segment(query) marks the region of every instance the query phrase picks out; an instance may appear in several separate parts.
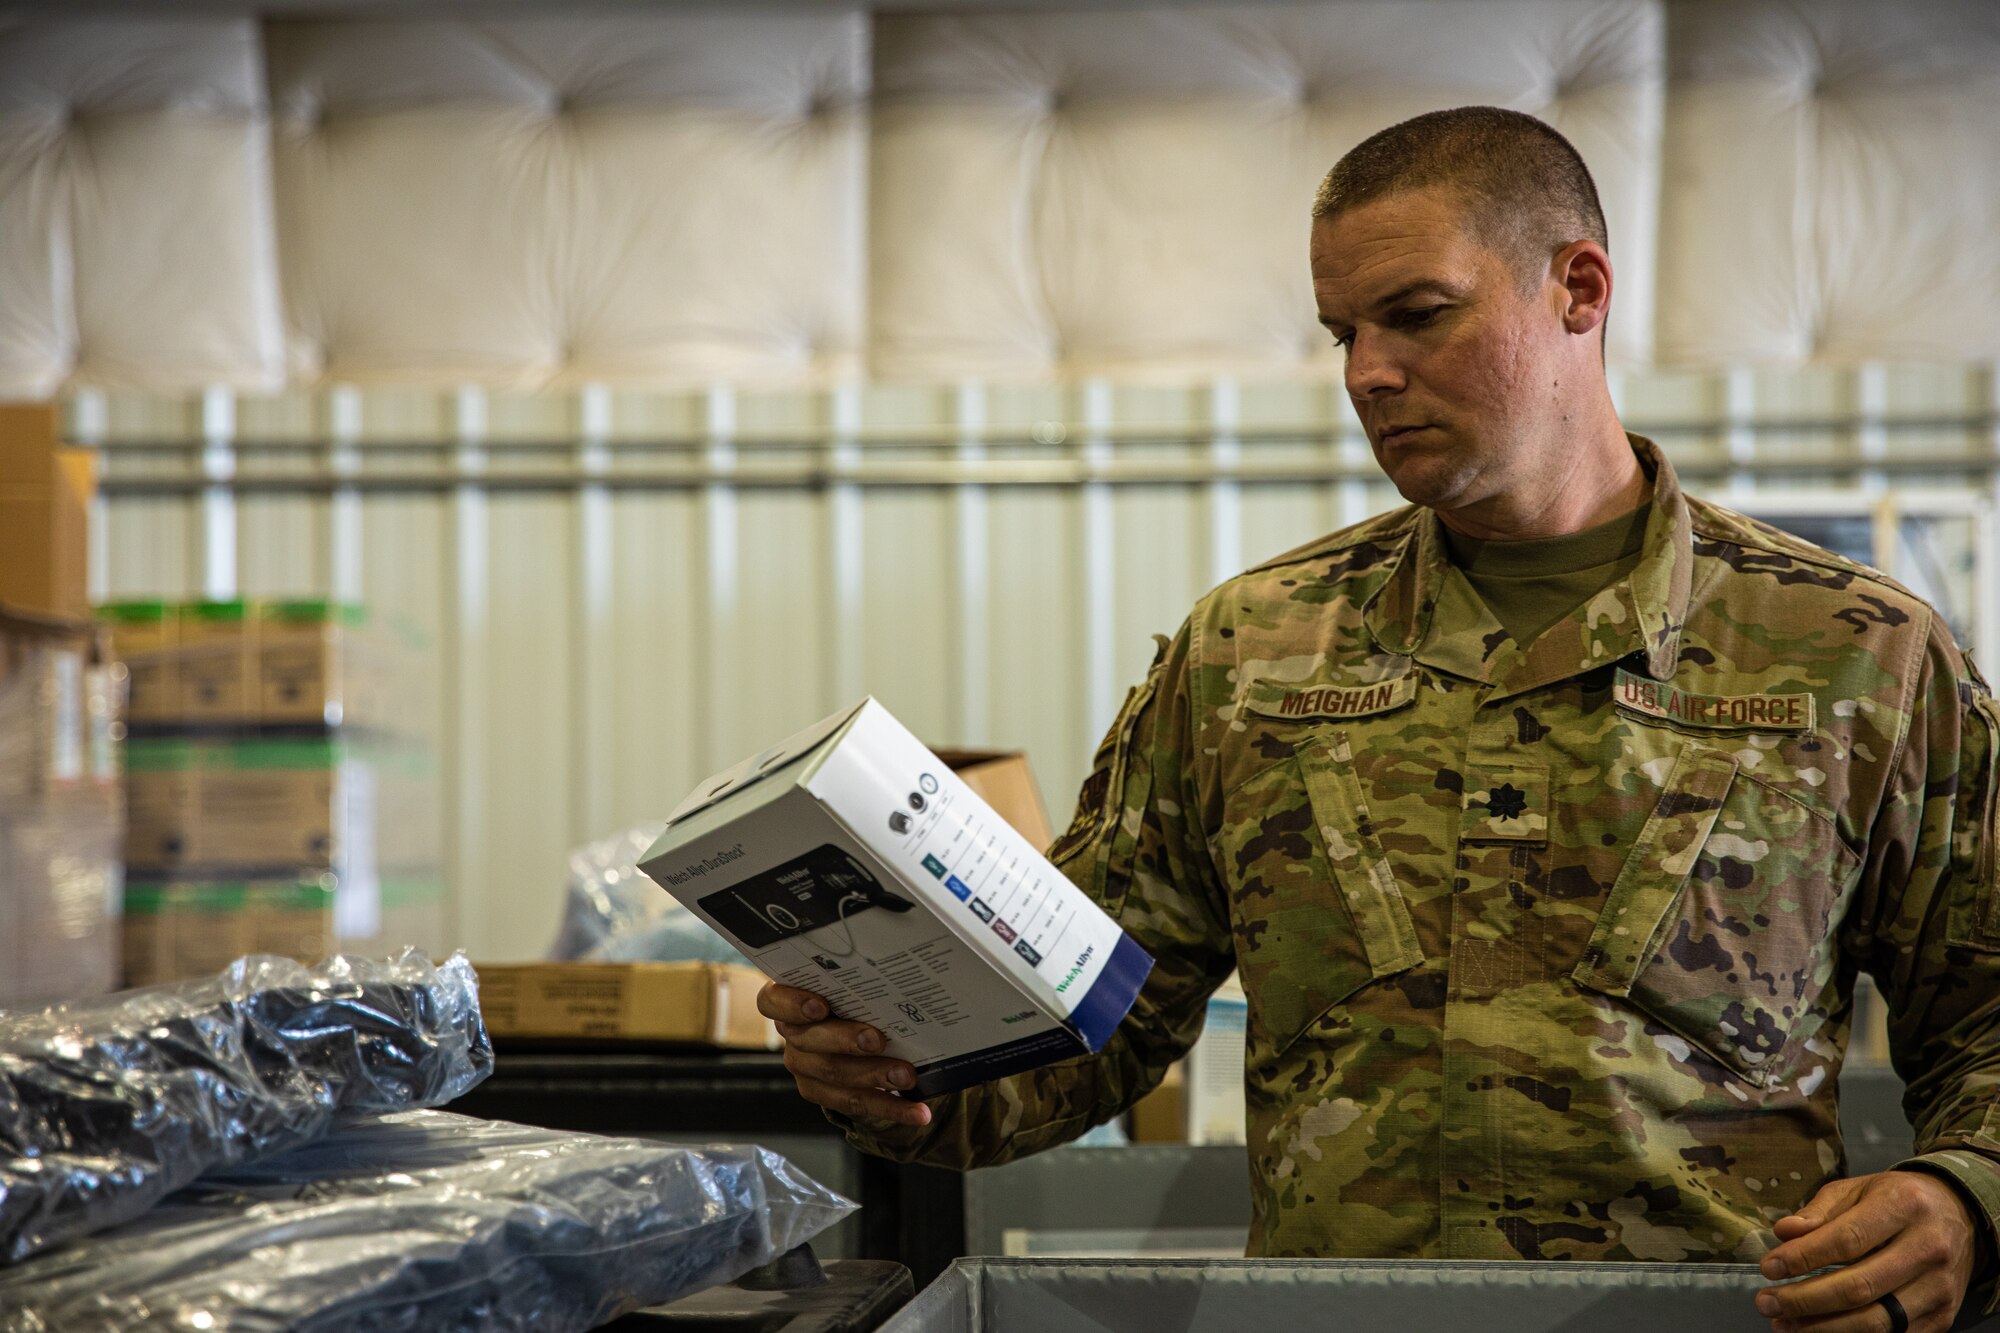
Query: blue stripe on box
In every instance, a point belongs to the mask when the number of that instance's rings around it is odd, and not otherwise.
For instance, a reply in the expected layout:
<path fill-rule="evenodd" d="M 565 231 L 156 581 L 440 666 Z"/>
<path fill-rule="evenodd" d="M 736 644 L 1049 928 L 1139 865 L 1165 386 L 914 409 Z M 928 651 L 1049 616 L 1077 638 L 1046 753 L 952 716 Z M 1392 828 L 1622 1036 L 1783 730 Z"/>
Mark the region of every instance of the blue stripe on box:
<path fill-rule="evenodd" d="M 1073 1032 L 1059 1026 L 998 1046 L 945 1058 L 918 1067 L 914 1089 L 907 1096 L 923 1100 L 1086 1053 Z"/>
<path fill-rule="evenodd" d="M 1128 1012 L 1153 965 L 1152 957 L 1128 935 L 1121 932 L 1119 941 L 1101 973 L 1070 1015 L 1068 1024 L 1094 1053 L 1101 1048 Z"/>

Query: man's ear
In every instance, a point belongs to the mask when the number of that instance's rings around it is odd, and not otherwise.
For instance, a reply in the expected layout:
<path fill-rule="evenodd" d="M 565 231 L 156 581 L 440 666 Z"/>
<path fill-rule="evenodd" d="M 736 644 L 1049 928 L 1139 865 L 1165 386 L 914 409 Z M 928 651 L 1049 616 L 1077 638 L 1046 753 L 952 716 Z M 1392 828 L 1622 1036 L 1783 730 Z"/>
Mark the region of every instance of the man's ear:
<path fill-rule="evenodd" d="M 1558 309 L 1567 332 L 1581 336 L 1600 330 L 1607 319 L 1613 284 L 1613 273 L 1610 259 L 1604 247 L 1592 240 L 1580 240 L 1570 244 L 1557 253 L 1551 264 L 1551 277 L 1565 293 Z"/>

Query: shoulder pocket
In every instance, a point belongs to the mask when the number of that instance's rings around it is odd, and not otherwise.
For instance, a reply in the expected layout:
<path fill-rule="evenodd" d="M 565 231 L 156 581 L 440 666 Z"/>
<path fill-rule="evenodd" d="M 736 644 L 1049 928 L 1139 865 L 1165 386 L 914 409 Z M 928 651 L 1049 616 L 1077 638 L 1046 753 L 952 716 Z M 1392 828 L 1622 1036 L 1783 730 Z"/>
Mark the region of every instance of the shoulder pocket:
<path fill-rule="evenodd" d="M 1968 813 L 1978 845 L 1972 857 L 1974 898 L 1978 905 L 1976 933 L 1970 943 L 1981 949 L 2000 951 L 2000 697 L 1984 694 L 1975 697 L 1972 714 L 1983 723 L 1986 742 L 1985 777 L 1983 788 Z"/>
<path fill-rule="evenodd" d="M 1831 923 L 1858 870 L 1858 861 L 1827 822 L 1794 798 L 1742 772 L 1733 754 L 1690 741 L 1680 750 L 1667 781 L 1614 883 L 1572 979 L 1588 990 L 1619 998 L 1758 1087 L 1770 1086 L 1783 1076 L 1792 1039 L 1830 975 L 1833 962 Z"/>
<path fill-rule="evenodd" d="M 1280 1054 L 1316 1020 L 1366 985 L 1420 965 L 1422 954 L 1416 930 L 1377 836 L 1345 736 L 1337 732 L 1268 767 L 1238 786 L 1228 798 L 1222 839 L 1230 885 L 1239 969 L 1259 1024 Z"/>

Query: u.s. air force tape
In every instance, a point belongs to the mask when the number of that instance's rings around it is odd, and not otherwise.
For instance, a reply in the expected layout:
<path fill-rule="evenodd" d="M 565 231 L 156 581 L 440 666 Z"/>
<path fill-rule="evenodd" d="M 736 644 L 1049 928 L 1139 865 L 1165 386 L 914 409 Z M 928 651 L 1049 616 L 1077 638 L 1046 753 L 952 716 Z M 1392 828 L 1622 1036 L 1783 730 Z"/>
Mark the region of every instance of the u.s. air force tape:
<path fill-rule="evenodd" d="M 1615 673 L 1613 699 L 1617 706 L 1639 714 L 1691 727 L 1775 731 L 1808 731 L 1814 726 L 1814 695 L 1762 693 L 1726 695 L 1694 693 L 1620 669 Z"/>

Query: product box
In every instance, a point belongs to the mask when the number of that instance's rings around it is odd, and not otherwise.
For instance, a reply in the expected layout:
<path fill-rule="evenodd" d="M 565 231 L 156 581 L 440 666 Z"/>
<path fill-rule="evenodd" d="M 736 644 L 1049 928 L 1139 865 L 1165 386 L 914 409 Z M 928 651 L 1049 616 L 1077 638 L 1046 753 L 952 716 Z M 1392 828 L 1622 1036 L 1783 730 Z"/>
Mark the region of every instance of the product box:
<path fill-rule="evenodd" d="M 257 637 L 256 716 L 263 725 L 340 725 L 346 721 L 381 726 L 379 711 L 362 705 L 378 696 L 379 657 L 360 607 L 320 599 L 261 603 L 256 609 Z"/>
<path fill-rule="evenodd" d="M 125 715 L 129 721 L 140 726 L 178 721 L 181 710 L 177 606 L 158 600 L 134 600 L 105 604 L 98 609 L 99 620 L 110 629 L 112 655 L 125 666 L 128 679 Z"/>
<path fill-rule="evenodd" d="M 108 660 L 108 647 L 100 631 L 90 622 L 22 614 L 0 606 L 0 805 L 55 801 L 117 804 L 118 796 L 119 674 Z"/>
<path fill-rule="evenodd" d="M 763 1050 L 779 1047 L 776 1031 L 755 1006 L 764 978 L 751 968 L 713 963 L 607 963 L 541 962 L 515 965 L 483 964 L 478 967 L 482 1012 L 490 1033 L 499 1038 L 556 1039 L 611 1039 L 621 1041 L 691 1043 L 720 1048 Z"/>
<path fill-rule="evenodd" d="M 88 508 L 95 491 L 95 459 L 89 451 L 60 446 L 60 416 L 54 404 L 0 404 L 0 600 L 25 611 L 80 619 L 90 615 L 87 592 Z"/>
<path fill-rule="evenodd" d="M 639 868 L 733 944 L 771 979 L 823 995 L 836 1015 L 877 1026 L 888 1038 L 887 1052 L 917 1067 L 916 1097 L 927 1097 L 1099 1049 L 1129 1009 L 1153 960 L 1041 854 L 1042 849 L 1009 824 L 877 702 L 869 699 L 700 784 L 675 812 Z"/>
<path fill-rule="evenodd" d="M 218 739 L 144 738 L 129 743 L 126 762 L 129 810 L 126 862 L 139 870 L 162 872 L 202 870 L 334 870 L 351 879 L 372 879 L 377 863 L 375 769 L 339 741 L 327 739 Z"/>
<path fill-rule="evenodd" d="M 1246 1100 L 1244 1086 L 1246 1050 L 1247 1000 L 1236 977 L 1232 976 L 1208 1001 L 1203 1031 L 1185 1058 L 1186 1138 L 1190 1144 L 1244 1144 L 1246 1132 Z"/>
<path fill-rule="evenodd" d="M 249 887 L 241 883 L 154 883 L 134 881 L 125 885 L 123 930 L 125 986 L 146 986 L 211 974 L 252 950 L 252 923 L 244 910 Z"/>
<path fill-rule="evenodd" d="M 256 719 L 256 628 L 243 601 L 211 601 L 184 604 L 179 611 L 177 648 L 179 697 L 178 721 L 189 724 L 238 724 Z"/>
<path fill-rule="evenodd" d="M 124 886 L 123 929 L 125 986 L 148 985 L 212 974 L 235 959 L 252 953 L 275 954 L 313 963 L 343 949 L 383 953 L 374 937 L 342 931 L 343 889 L 331 873 L 314 876 L 237 880 L 205 879 L 133 880 Z"/>

